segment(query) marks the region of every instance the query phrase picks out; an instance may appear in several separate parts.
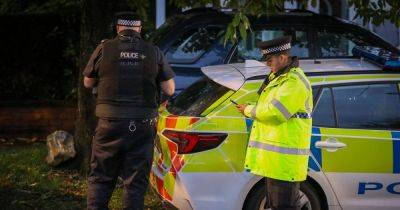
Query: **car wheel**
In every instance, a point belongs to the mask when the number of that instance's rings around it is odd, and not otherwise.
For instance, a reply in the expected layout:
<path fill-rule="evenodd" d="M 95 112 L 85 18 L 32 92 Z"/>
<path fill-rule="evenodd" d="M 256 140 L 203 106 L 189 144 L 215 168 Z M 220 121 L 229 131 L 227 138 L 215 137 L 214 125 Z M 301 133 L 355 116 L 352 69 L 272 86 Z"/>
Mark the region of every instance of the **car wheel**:
<path fill-rule="evenodd" d="M 301 185 L 300 194 L 300 202 L 301 210 L 321 210 L 321 202 L 319 198 L 319 196 L 316 190 L 309 183 L 305 182 L 304 181 Z M 248 198 L 243 209 L 246 210 L 266 210 L 270 209 L 269 206 L 266 206 L 266 193 L 265 186 L 264 184 L 260 184 L 256 186 L 256 188 L 250 193 Z"/>

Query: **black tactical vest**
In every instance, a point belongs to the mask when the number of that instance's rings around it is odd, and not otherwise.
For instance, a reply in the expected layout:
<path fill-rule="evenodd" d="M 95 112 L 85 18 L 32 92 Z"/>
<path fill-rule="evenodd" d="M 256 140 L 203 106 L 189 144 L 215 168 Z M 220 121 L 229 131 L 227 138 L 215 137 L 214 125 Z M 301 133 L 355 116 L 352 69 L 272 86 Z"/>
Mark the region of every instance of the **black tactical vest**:
<path fill-rule="evenodd" d="M 157 100 L 158 96 L 157 73 L 156 50 L 153 45 L 142 40 L 139 34 L 133 31 L 125 30 L 120 33 L 116 38 L 103 43 L 102 58 L 100 62 L 98 90 L 96 113 L 97 117 L 116 118 L 148 118 L 157 116 Z"/>

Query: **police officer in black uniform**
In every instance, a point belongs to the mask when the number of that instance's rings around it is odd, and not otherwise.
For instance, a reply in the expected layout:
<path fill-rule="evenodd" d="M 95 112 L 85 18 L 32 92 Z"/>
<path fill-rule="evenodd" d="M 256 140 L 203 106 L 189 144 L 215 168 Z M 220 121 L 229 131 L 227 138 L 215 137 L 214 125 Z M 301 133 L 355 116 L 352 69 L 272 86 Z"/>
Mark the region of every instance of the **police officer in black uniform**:
<path fill-rule="evenodd" d="M 116 183 L 118 176 L 122 176 L 124 189 L 123 200 L 125 209 L 144 209 L 144 196 L 147 188 L 153 155 L 154 140 L 156 133 L 155 125 L 159 98 L 159 93 L 162 92 L 167 95 L 173 95 L 175 86 L 173 79 L 174 74 L 163 54 L 157 47 L 143 40 L 140 35 L 142 21 L 136 14 L 128 12 L 117 14 L 116 30 L 118 34 L 114 39 L 102 41 L 93 53 L 83 73 L 85 87 L 90 88 L 97 86 L 98 92 L 95 115 L 99 118 L 92 145 L 92 152 L 89 177 L 88 178 L 88 190 L 87 201 L 88 209 L 108 209 L 108 203 Z"/>

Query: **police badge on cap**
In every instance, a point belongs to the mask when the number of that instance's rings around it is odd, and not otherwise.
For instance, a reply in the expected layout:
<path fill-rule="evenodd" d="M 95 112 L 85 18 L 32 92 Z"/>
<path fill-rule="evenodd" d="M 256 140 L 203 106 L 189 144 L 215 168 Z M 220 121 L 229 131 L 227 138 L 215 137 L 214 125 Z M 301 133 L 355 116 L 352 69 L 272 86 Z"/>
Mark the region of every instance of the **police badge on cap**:
<path fill-rule="evenodd" d="M 115 15 L 116 17 L 116 25 L 120 26 L 133 27 L 139 27 L 142 25 L 142 21 L 140 17 L 136 14 L 132 12 L 120 12 Z"/>
<path fill-rule="evenodd" d="M 289 50 L 291 49 L 291 36 L 284 36 L 272 40 L 260 42 L 257 45 L 257 47 L 261 49 L 261 51 L 264 60 L 268 60 L 272 55 L 276 55 Z"/>

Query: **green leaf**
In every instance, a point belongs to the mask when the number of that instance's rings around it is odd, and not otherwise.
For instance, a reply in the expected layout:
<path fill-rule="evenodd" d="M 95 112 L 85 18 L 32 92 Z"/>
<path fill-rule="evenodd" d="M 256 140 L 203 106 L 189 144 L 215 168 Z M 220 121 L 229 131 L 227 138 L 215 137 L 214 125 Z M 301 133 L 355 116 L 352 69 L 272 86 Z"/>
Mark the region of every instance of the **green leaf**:
<path fill-rule="evenodd" d="M 248 17 L 244 15 L 243 18 L 243 22 L 246 29 L 246 30 L 250 28 L 250 23 L 248 18 L 246 18 Z"/>
<path fill-rule="evenodd" d="M 242 22 L 239 26 L 239 30 L 241 38 L 244 40 L 247 38 L 247 31 L 244 24 Z"/>
<path fill-rule="evenodd" d="M 232 21 L 232 25 L 235 27 L 237 27 L 239 25 L 240 19 L 239 14 L 235 14 L 235 15 Z"/>
<path fill-rule="evenodd" d="M 227 40 L 230 40 L 232 36 L 233 31 L 233 27 L 232 24 L 229 24 L 226 31 L 224 38 L 224 47 L 226 44 Z"/>

